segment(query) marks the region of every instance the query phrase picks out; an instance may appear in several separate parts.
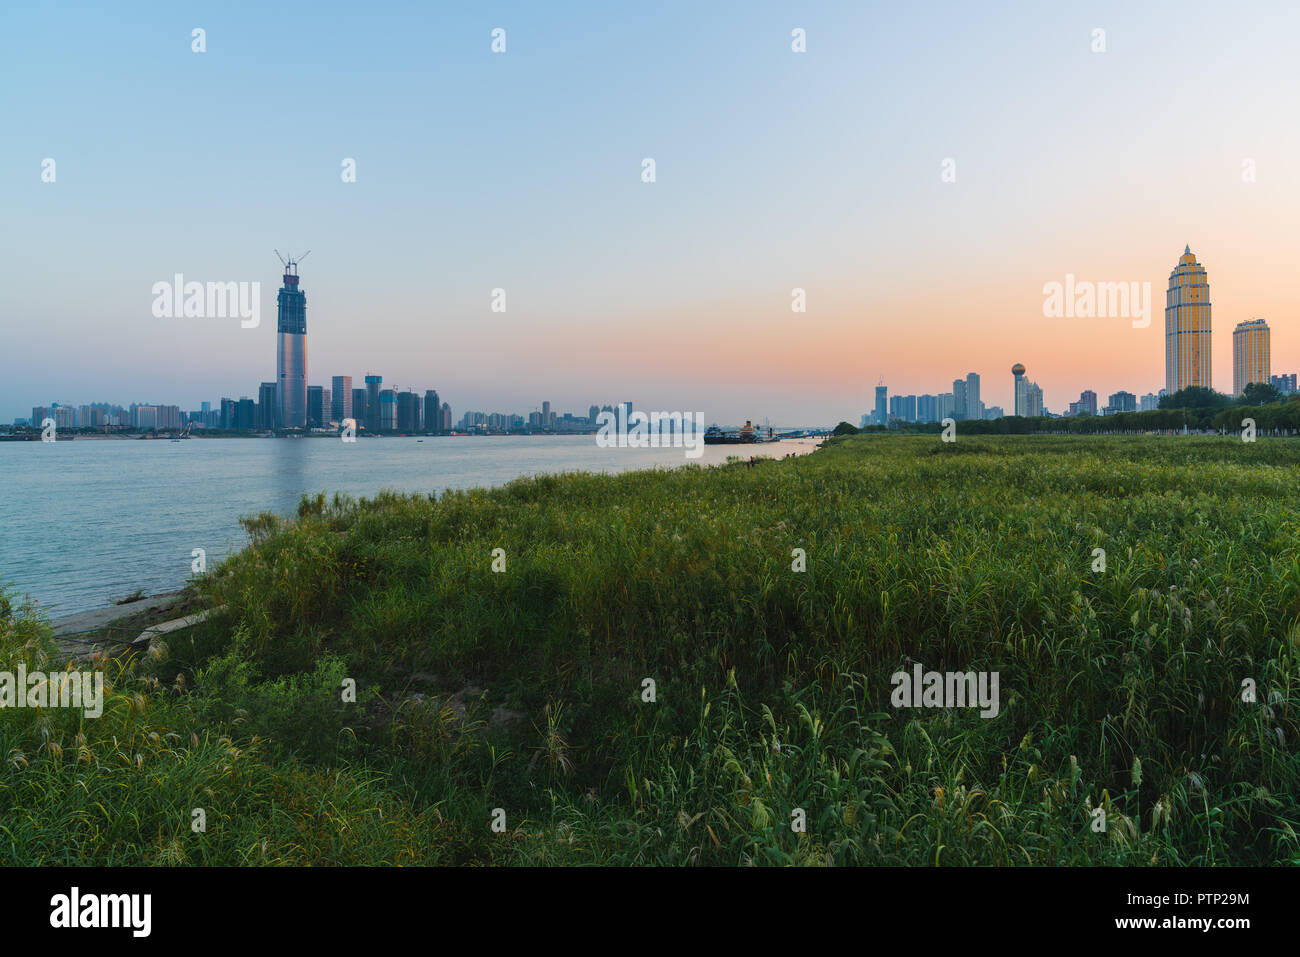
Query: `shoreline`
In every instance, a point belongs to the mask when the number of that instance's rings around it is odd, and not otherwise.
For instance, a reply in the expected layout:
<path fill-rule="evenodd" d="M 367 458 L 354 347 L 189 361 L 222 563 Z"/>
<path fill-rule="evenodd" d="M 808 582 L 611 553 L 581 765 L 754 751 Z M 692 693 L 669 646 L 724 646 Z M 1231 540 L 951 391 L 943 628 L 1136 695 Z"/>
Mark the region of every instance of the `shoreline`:
<path fill-rule="evenodd" d="M 58 639 L 90 630 L 99 635 L 115 621 L 132 617 L 148 604 L 174 603 L 193 589 L 188 585 L 178 589 L 149 594 L 133 601 L 109 604 L 50 616 L 49 621 Z M 729 454 L 724 461 L 707 463 L 707 467 L 714 468 L 730 465 L 748 465 L 751 458 L 756 462 L 810 455 L 821 448 L 827 437 L 812 436 L 779 441 L 726 446 Z M 606 471 L 590 472 L 599 475 L 624 475 L 642 472 L 654 472 L 701 464 L 691 460 L 669 464 L 657 463 L 617 472 Z M 100 439 L 129 440 L 129 436 L 99 436 Z M 213 438 L 259 438 L 271 436 L 214 436 Z M 501 486 L 475 485 L 463 490 L 488 489 Z M 28 592 L 40 609 L 48 604 Z M 530 474 L 519 474 L 509 481 L 539 476 Z M 562 469 L 557 472 L 539 473 L 543 475 L 572 474 Z M 279 517 L 292 518 L 293 510 L 287 510 Z M 304 496 L 319 494 L 319 490 L 303 491 Z M 387 436 L 412 439 L 417 436 Z M 122 586 L 130 595 L 130 584 Z"/>

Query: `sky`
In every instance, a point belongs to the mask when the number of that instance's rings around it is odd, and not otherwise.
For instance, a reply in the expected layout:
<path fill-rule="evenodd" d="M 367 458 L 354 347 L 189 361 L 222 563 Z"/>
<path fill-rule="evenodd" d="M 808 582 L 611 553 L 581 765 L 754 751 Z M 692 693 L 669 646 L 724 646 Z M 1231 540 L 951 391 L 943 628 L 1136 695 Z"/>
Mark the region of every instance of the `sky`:
<path fill-rule="evenodd" d="M 453 409 L 528 413 L 547 399 L 562 413 L 629 399 L 641 410 L 696 411 L 712 422 L 857 423 L 881 378 L 893 394 L 949 392 L 953 378 L 980 373 L 984 403 L 1012 408 L 1012 364 L 1023 363 L 1057 413 L 1083 391 L 1151 393 L 1164 386 L 1164 288 L 1186 244 L 1207 269 L 1213 310 L 1213 385 L 1232 389 L 1231 327 L 1260 316 L 1272 327 L 1272 373 L 1300 371 L 1300 332 L 1291 288 L 1300 205 L 1300 71 L 1294 53 L 1300 3 L 1118 3 L 372 3 L 6 3 L 0 6 L 0 356 L 0 422 L 54 401 L 179 404 L 252 396 L 275 372 L 275 299 L 282 255 L 304 253 L 309 384 L 375 373 L 399 388 L 437 389 Z M 180 273 L 190 282 L 260 282 L 261 320 L 155 317 L 153 286 Z M 1155 316 L 1145 329 L 1126 319 L 1045 316 L 1045 283 L 1150 282 Z M 804 289 L 806 312 L 792 311 L 793 289 Z M 505 30 L 505 53 L 491 50 L 495 28 Z M 804 30 L 807 52 L 792 51 L 794 29 Z M 492 311 L 494 289 L 505 289 L 505 312 Z M 655 160 L 655 182 L 643 182 L 643 159 Z M 193 29 L 203 29 L 206 52 L 193 52 Z"/>

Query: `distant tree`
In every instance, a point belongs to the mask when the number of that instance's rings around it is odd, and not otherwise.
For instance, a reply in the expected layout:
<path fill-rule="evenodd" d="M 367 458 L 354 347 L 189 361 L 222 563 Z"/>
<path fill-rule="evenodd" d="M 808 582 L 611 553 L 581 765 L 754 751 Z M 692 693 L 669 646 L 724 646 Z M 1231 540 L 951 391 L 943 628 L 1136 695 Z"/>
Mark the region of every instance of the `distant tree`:
<path fill-rule="evenodd" d="M 1247 385 L 1238 400 L 1239 404 L 1259 406 L 1283 401 L 1283 395 L 1277 388 L 1270 384 L 1261 382 L 1252 382 Z"/>
<path fill-rule="evenodd" d="M 1198 386 L 1191 386 L 1160 398 L 1159 409 L 1188 409 L 1211 410 L 1224 408 L 1232 404 L 1232 398 L 1214 390 Z"/>
<path fill-rule="evenodd" d="M 860 430 L 846 421 L 841 421 L 834 429 L 832 434 L 837 436 L 842 435 L 851 435 L 858 434 Z"/>

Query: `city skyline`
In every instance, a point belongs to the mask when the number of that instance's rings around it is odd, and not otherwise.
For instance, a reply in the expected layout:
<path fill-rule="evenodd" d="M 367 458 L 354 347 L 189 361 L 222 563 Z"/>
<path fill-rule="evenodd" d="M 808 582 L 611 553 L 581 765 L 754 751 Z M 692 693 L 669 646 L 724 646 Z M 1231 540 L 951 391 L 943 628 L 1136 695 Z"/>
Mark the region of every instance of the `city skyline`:
<path fill-rule="evenodd" d="M 398 382 L 419 381 L 430 370 L 463 407 L 528 407 L 539 393 L 577 410 L 593 395 L 638 394 L 653 406 L 698 408 L 722 422 L 762 415 L 801 423 L 857 419 L 881 374 L 898 393 L 937 392 L 937 370 L 978 369 L 985 377 L 986 404 L 1015 408 L 1005 367 L 1024 361 L 1055 411 L 1082 393 L 1161 388 L 1162 324 L 1043 316 L 1042 285 L 1069 276 L 1164 287 L 1175 247 L 1189 245 L 1210 272 L 1220 338 L 1209 372 L 1224 392 L 1234 373 L 1225 331 L 1260 316 L 1275 330 L 1273 367 L 1300 368 L 1300 346 L 1283 281 L 1291 260 L 1285 226 L 1300 210 L 1300 190 L 1286 174 L 1300 132 L 1275 120 L 1300 90 L 1284 65 L 1300 11 L 1246 3 L 1239 18 L 1099 4 L 1088 10 L 859 10 L 846 3 L 808 11 L 756 3 L 743 19 L 678 3 L 646 12 L 577 5 L 562 24 L 542 10 L 410 11 L 397 37 L 386 19 L 359 23 L 345 41 L 353 71 L 336 75 L 341 41 L 329 25 L 348 8 L 326 2 L 211 14 L 206 53 L 190 52 L 189 25 L 161 15 L 130 22 L 94 8 L 58 27 L 30 10 L 6 9 L 0 69 L 49 77 L 14 105 L 0 174 L 10 227 L 0 239 L 0 305 L 11 366 L 0 382 L 0 419 L 25 418 L 34 402 L 145 392 L 191 409 L 240 383 L 268 382 L 276 328 L 212 319 L 160 319 L 149 313 L 149 286 L 179 272 L 202 281 L 262 282 L 262 315 L 270 316 L 268 249 L 312 249 L 312 369 L 348 369 L 357 354 Z M 1217 130 L 1213 150 L 1168 151 L 1188 127 Z M 507 29 L 509 50 L 492 54 L 489 32 Z M 807 53 L 790 51 L 792 28 L 807 30 Z M 919 43 L 936 54 L 922 65 L 904 52 Z M 644 158 L 657 161 L 656 181 L 641 181 Z M 41 181 L 44 159 L 57 161 L 57 180 Z M 495 289 L 509 296 L 505 313 L 491 311 Z M 806 293 L 806 312 L 791 311 L 793 289 Z M 572 115 L 555 116 L 555 101 L 581 104 Z M 177 118 L 184 133 L 165 133 L 162 117 Z M 344 161 L 354 161 L 355 182 L 340 179 Z"/>

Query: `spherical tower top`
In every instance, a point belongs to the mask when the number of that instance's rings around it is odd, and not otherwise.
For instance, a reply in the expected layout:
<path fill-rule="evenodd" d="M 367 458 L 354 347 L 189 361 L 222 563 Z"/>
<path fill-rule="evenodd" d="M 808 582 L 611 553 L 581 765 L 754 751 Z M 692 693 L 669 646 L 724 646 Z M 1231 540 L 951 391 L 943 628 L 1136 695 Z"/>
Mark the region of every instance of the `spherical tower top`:
<path fill-rule="evenodd" d="M 1020 363 L 1016 363 L 1011 369 L 1013 376 L 1019 376 L 1025 374 L 1026 369 L 1024 365 Z"/>

